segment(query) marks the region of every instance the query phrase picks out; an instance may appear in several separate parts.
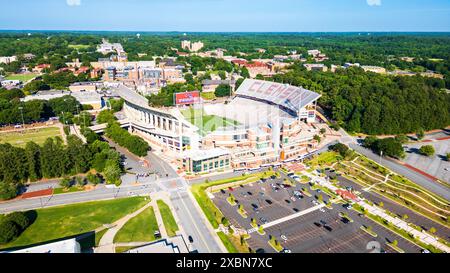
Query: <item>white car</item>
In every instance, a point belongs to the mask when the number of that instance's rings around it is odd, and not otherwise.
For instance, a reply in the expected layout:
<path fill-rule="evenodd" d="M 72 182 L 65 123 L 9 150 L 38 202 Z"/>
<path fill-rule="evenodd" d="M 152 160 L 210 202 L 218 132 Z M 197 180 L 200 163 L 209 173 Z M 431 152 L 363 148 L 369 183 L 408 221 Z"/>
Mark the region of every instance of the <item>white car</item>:
<path fill-rule="evenodd" d="M 324 212 L 326 211 L 322 208 L 318 209 L 322 212 Z"/>
<path fill-rule="evenodd" d="M 282 237 L 280 238 L 286 242 L 288 240 L 286 236 L 284 235 L 279 236 Z"/>

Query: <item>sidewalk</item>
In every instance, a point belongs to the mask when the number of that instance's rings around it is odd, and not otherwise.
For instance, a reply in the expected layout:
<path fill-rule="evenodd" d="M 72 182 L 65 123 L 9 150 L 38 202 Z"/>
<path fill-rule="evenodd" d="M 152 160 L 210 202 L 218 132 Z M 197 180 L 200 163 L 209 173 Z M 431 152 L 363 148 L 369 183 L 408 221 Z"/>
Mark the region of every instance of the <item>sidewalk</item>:
<path fill-rule="evenodd" d="M 387 221 L 391 223 L 395 226 L 412 234 L 416 238 L 426 244 L 428 244 L 447 253 L 450 253 L 450 248 L 444 244 L 439 242 L 436 237 L 429 234 L 424 231 L 419 231 L 409 226 L 408 223 L 396 217 L 395 218 L 387 214 L 384 210 L 377 207 L 369 204 L 362 200 L 356 203 L 366 209 L 370 213 L 376 216 L 379 216 Z M 306 172 L 303 173 L 306 175 L 315 178 L 318 183 L 325 187 L 326 187 L 335 192 L 338 188 L 333 185 L 322 177 L 315 176 Z"/>
<path fill-rule="evenodd" d="M 113 227 L 109 229 L 108 230 L 102 237 L 99 243 L 99 246 L 95 249 L 95 253 L 115 253 L 115 251 L 114 238 L 116 234 L 130 219 L 138 215 L 153 204 L 150 202 L 138 210 L 120 219 L 112 224 Z"/>

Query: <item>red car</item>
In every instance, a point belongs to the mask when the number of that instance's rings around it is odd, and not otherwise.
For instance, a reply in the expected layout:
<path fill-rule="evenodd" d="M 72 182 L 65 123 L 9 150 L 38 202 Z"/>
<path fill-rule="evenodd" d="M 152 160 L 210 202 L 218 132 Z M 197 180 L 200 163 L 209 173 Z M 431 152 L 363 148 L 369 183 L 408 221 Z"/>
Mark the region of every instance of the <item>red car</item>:
<path fill-rule="evenodd" d="M 227 188 L 230 190 L 228 191 L 233 191 L 235 190 L 231 187 Z"/>

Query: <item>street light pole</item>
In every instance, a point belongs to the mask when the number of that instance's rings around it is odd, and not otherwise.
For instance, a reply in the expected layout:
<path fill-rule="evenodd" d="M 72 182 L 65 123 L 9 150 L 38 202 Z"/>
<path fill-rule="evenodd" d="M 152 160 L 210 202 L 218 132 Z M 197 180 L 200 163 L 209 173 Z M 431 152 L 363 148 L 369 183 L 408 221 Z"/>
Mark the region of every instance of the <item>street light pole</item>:
<path fill-rule="evenodd" d="M 25 127 L 24 118 L 23 111 L 23 107 L 21 106 L 20 105 L 19 109 L 21 112 L 22 122 L 23 130 Z"/>

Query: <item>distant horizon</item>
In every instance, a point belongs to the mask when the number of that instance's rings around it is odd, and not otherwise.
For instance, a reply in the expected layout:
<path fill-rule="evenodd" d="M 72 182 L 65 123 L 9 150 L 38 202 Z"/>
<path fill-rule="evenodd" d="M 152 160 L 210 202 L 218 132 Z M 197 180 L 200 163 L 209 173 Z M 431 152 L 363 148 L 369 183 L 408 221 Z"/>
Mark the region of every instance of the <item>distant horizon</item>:
<path fill-rule="evenodd" d="M 178 33 L 183 34 L 214 33 L 218 34 L 223 33 L 259 33 L 264 34 L 268 33 L 281 34 L 305 34 L 328 33 L 340 33 L 363 34 L 367 34 L 378 33 L 376 34 L 390 33 L 394 34 L 399 33 L 427 33 L 450 34 L 450 30 L 446 31 L 434 30 L 436 31 L 420 31 L 422 30 L 412 31 L 397 30 L 389 31 L 382 30 L 374 31 L 369 31 L 365 30 L 357 31 L 352 30 L 350 31 L 199 31 L 167 30 L 104 30 L 100 29 L 96 30 L 88 30 L 82 29 L 78 30 L 74 29 L 1 29 L 0 27 L 0 32 L 32 32 L 36 33 L 51 32 L 80 32 L 84 33 L 93 32 L 106 32 L 129 33 Z"/>

